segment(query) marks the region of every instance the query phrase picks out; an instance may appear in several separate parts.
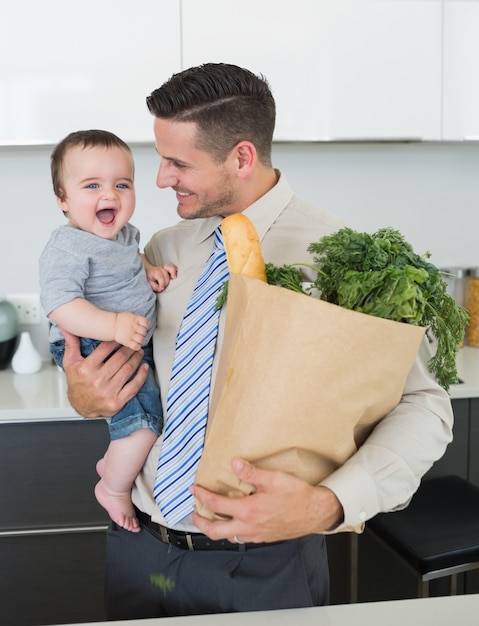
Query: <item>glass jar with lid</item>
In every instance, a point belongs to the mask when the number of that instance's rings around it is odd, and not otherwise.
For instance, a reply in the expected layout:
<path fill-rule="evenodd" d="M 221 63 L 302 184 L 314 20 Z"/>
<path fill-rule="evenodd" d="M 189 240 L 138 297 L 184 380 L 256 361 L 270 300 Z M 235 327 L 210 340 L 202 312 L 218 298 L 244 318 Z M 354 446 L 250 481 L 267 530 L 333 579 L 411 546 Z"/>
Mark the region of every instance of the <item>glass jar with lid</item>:
<path fill-rule="evenodd" d="M 466 281 L 470 271 L 469 268 L 459 267 L 442 268 L 444 282 L 446 283 L 448 294 L 453 297 L 457 304 L 464 307 L 467 305 L 466 298 Z"/>

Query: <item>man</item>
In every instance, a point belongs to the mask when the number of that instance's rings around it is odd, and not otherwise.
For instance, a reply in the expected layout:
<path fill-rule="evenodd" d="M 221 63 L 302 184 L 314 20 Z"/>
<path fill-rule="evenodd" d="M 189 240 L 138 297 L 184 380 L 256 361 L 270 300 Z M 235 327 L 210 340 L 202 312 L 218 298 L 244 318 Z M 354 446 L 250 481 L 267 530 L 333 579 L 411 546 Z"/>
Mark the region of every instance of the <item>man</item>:
<path fill-rule="evenodd" d="M 231 461 L 238 479 L 256 485 L 255 494 L 234 500 L 193 486 L 193 496 L 224 517 L 214 522 L 194 513 L 169 526 L 156 501 L 158 460 L 163 443 L 159 439 L 137 480 L 133 495 L 143 531 L 134 535 L 112 525 L 108 535 L 106 576 L 108 616 L 115 619 L 312 606 L 327 603 L 329 586 L 324 532 L 356 527 L 379 512 L 405 506 L 418 486 L 422 476 L 443 453 L 451 438 L 452 412 L 449 398 L 427 372 L 428 348 L 426 340 L 407 380 L 401 403 L 381 421 L 355 456 L 316 487 L 285 473 L 261 470 L 239 458 Z M 175 190 L 181 223 L 156 234 L 144 250 L 151 264 L 175 263 L 178 267 L 178 278 L 159 297 L 158 324 L 154 339 L 154 352 L 163 405 L 167 407 L 176 338 L 196 282 L 211 251 L 216 228 L 227 215 L 242 211 L 252 220 L 259 235 L 265 261 L 279 264 L 309 260 L 306 250 L 309 243 L 344 226 L 343 222 L 295 196 L 283 175 L 271 166 L 271 149 L 276 106 L 266 81 L 246 70 L 226 64 L 208 64 L 176 74 L 146 100 L 155 120 L 156 147 L 161 159 L 156 185 Z M 105 343 L 86 359 L 80 358 L 74 337 L 68 335 L 64 366 L 69 382 L 69 396 L 74 408 L 87 417 L 111 415 L 138 390 L 146 375 L 142 367 L 129 383 L 141 356 L 123 348 L 103 364 L 115 344 Z M 213 385 L 224 332 L 224 313 L 221 314 L 213 364 Z M 171 413 L 166 409 L 167 430 Z"/>

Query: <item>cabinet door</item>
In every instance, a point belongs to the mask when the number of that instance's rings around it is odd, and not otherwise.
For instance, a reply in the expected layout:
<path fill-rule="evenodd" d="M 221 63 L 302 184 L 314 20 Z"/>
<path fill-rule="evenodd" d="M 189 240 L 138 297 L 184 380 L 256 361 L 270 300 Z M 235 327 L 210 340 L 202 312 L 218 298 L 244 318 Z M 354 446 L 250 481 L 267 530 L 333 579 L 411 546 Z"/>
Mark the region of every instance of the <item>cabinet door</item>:
<path fill-rule="evenodd" d="M 467 1 L 445 1 L 444 6 L 444 63 L 443 86 L 443 139 L 450 140 L 479 139 L 479 3 Z"/>
<path fill-rule="evenodd" d="M 108 428 L 104 419 L 0 424 L 0 475 L 2 479 L 0 491 L 0 622 L 2 626 L 54 624 L 105 620 L 103 604 L 103 582 L 105 535 L 104 529 L 108 522 L 108 515 L 96 501 L 93 490 L 98 478 L 95 471 L 95 464 L 103 455 L 109 443 Z"/>
<path fill-rule="evenodd" d="M 478 486 L 479 486 L 479 398 L 474 398 L 470 400 L 471 404 L 470 422 L 469 449 L 469 481 Z"/>
<path fill-rule="evenodd" d="M 279 3 L 274 0 L 229 0 L 219 3 L 214 0 L 182 0 L 183 66 L 187 67 L 210 61 L 242 65 L 268 78 L 277 103 L 276 140 L 393 139 L 411 138 L 440 139 L 441 53 L 441 2 L 431 0 L 404 2 L 400 0 L 297 0 L 291 3 Z"/>
<path fill-rule="evenodd" d="M 20 2 L 8 2 L 2 6 L 0 48 L 0 144 L 54 144 L 71 131 L 89 128 L 102 128 L 117 133 L 127 142 L 153 141 L 152 120 L 145 103 L 145 97 L 180 67 L 180 20 L 179 1 L 137 0 L 133 3 L 123 0 L 84 0 L 75 3 L 62 0 L 27 0 Z"/>
<path fill-rule="evenodd" d="M 95 469 L 96 462 L 102 457 L 108 447 L 109 435 L 106 420 L 73 420 L 30 423 L 0 424 L 0 475 L 2 479 L 0 490 L 0 531 L 26 531 L 38 529 L 53 529 L 104 526 L 108 523 L 108 516 L 105 511 L 97 502 L 94 495 L 94 487 L 98 479 Z"/>
<path fill-rule="evenodd" d="M 443 457 L 436 461 L 425 477 L 430 478 L 442 476 L 455 475 L 465 479 L 469 478 L 469 469 L 468 465 L 470 438 L 469 422 L 470 399 L 454 399 L 452 404 L 454 415 L 453 439 L 447 447 Z"/>
<path fill-rule="evenodd" d="M 48 624 L 72 624 L 88 622 L 103 622 L 106 618 L 104 606 L 104 572 L 105 532 L 79 532 L 70 534 L 0 537 L 0 625 L 5 626 L 42 626 Z"/>

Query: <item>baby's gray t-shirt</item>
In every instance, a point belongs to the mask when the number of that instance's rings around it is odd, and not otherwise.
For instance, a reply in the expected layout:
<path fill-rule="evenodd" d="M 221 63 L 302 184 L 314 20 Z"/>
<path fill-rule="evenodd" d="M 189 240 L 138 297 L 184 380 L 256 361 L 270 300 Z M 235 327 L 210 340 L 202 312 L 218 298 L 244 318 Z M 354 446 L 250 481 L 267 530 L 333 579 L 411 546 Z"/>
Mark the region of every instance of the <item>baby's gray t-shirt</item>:
<path fill-rule="evenodd" d="M 134 226 L 128 223 L 119 233 L 116 240 L 105 239 L 71 226 L 65 225 L 58 228 L 53 232 L 40 258 L 40 284 L 42 305 L 47 315 L 60 306 L 78 298 L 85 299 L 100 309 L 116 313 L 127 311 L 144 316 L 149 320 L 150 326 L 145 340 L 145 344 L 151 339 L 156 323 L 156 296 L 149 285 L 139 251 L 139 230 Z M 50 333 L 50 342 L 63 339 L 63 335 L 53 323 Z"/>

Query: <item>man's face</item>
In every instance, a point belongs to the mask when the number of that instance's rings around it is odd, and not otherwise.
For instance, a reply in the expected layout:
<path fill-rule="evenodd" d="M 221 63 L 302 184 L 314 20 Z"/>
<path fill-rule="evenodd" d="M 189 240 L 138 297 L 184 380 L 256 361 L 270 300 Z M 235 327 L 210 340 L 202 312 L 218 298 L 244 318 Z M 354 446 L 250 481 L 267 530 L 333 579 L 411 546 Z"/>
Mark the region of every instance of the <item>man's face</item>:
<path fill-rule="evenodd" d="M 196 147 L 196 124 L 191 122 L 179 122 L 155 118 L 154 129 L 156 148 L 161 160 L 156 183 L 159 188 L 171 187 L 175 191 L 178 203 L 177 212 L 182 219 L 190 219 L 229 215 L 243 209 L 238 203 L 238 192 L 235 175 L 236 159 L 233 151 L 222 164 L 213 159 L 209 153 Z"/>

